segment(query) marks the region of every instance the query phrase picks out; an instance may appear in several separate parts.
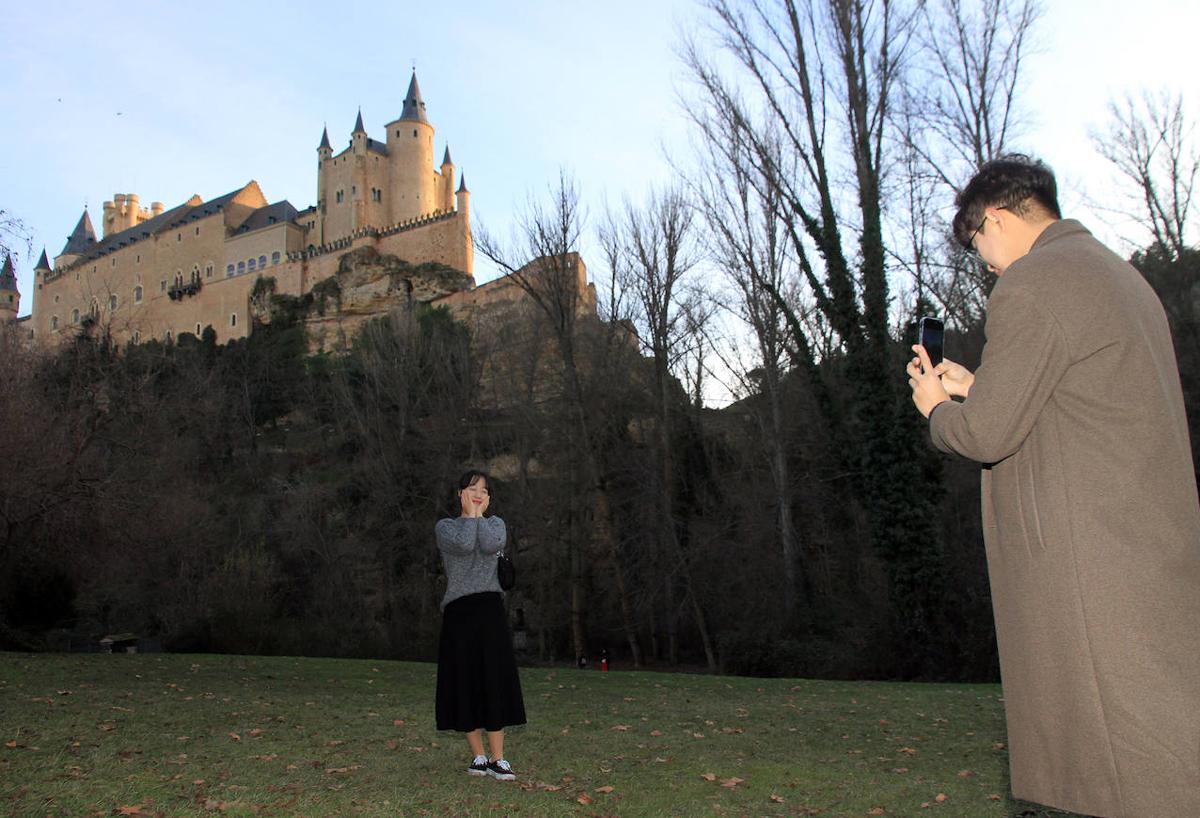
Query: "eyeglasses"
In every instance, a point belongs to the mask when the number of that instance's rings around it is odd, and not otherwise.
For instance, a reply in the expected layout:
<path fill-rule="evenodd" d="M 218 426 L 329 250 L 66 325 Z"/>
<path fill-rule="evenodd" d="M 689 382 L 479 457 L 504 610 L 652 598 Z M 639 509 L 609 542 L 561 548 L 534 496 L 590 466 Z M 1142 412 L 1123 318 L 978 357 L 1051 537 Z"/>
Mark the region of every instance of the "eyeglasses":
<path fill-rule="evenodd" d="M 964 246 L 967 253 L 973 256 L 977 259 L 982 259 L 977 248 L 975 246 L 975 240 L 985 225 L 987 220 L 986 214 L 978 226 L 973 232 Z M 1007 209 L 1004 205 L 994 206 L 994 209 L 998 210 Z"/>

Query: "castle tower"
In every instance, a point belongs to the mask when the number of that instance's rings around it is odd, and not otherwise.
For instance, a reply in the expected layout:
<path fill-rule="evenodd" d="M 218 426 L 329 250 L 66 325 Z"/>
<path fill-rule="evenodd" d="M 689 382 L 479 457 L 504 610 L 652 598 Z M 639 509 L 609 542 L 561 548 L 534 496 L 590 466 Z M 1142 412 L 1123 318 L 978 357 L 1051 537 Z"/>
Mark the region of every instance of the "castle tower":
<path fill-rule="evenodd" d="M 447 144 L 441 166 L 441 194 L 438 209 L 448 212 L 454 210 L 454 167 Z"/>
<path fill-rule="evenodd" d="M 351 211 L 350 230 L 356 230 L 370 223 L 367 212 L 368 172 L 368 161 L 367 152 L 369 141 L 363 122 L 360 108 L 357 115 L 355 125 L 351 135 L 352 162 L 351 183 L 350 189 L 344 192 L 350 203 Z"/>
<path fill-rule="evenodd" d="M 52 269 L 44 247 L 37 264 L 34 269 L 34 285 L 31 292 L 31 296 L 33 300 L 32 308 L 36 308 L 38 302 L 38 298 L 37 294 L 40 286 L 51 275 Z"/>
<path fill-rule="evenodd" d="M 456 202 L 457 210 L 461 217 L 469 221 L 469 207 L 470 193 L 465 183 L 465 174 L 462 174 L 460 184 L 456 194 Z"/>
<path fill-rule="evenodd" d="M 162 211 L 161 203 L 153 203 L 152 208 L 153 212 L 141 209 L 139 203 L 139 196 L 135 194 L 114 194 L 113 200 L 103 202 L 103 214 L 102 229 L 104 237 L 123 231 L 151 218 Z"/>
<path fill-rule="evenodd" d="M 0 271 L 0 322 L 7 322 L 15 319 L 19 310 L 20 296 L 11 255 L 6 255 L 6 259 Z"/>
<path fill-rule="evenodd" d="M 327 126 L 324 126 L 320 143 L 317 149 L 318 153 L 318 187 L 316 204 L 318 216 L 316 222 L 315 235 L 311 235 L 308 239 L 310 243 L 317 245 L 323 244 L 325 240 L 325 220 L 328 204 L 327 200 L 328 188 L 326 178 L 326 169 L 330 162 L 333 154 L 331 145 L 329 140 Z"/>
<path fill-rule="evenodd" d="M 401 116 L 387 125 L 387 146 L 390 168 L 390 184 L 387 193 L 389 215 L 392 222 L 400 222 L 430 213 L 439 208 L 442 202 L 437 189 L 437 175 L 433 168 L 433 144 L 434 130 L 428 121 L 416 76 L 414 70 L 404 101 Z"/>
<path fill-rule="evenodd" d="M 68 238 L 67 242 L 62 251 L 55 259 L 56 268 L 67 265 L 75 261 L 78 257 L 87 252 L 96 244 L 96 236 L 86 206 L 76 226 Z"/>

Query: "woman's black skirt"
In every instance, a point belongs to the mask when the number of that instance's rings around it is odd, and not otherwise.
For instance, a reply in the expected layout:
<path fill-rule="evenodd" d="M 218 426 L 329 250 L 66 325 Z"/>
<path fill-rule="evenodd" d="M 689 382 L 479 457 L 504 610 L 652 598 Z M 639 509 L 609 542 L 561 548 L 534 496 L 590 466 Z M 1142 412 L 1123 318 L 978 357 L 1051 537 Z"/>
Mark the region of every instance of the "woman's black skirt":
<path fill-rule="evenodd" d="M 522 692 L 512 647 L 512 640 L 500 592 L 487 592 L 468 595 L 450 602 L 444 610 L 439 648 L 436 699 L 437 729 L 468 732 L 481 728 L 492 731 L 526 723 Z"/>

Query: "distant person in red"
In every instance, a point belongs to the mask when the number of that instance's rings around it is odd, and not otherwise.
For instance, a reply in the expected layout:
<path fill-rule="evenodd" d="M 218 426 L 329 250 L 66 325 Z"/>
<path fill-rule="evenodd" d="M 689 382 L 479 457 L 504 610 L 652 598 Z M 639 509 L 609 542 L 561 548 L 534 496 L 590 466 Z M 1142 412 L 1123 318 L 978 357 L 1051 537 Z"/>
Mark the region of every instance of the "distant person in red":
<path fill-rule="evenodd" d="M 982 463 L 982 513 L 1008 725 L 1013 796 L 1104 818 L 1178 818 L 1200 815 L 1200 509 L 1178 370 L 1164 309 L 1150 286 L 1134 268 L 1101 244 L 1078 221 L 1061 219 L 1053 173 L 1043 164 L 1018 154 L 984 164 L 958 196 L 954 235 L 999 277 L 987 304 L 986 344 L 976 373 L 948 360 L 933 368 L 922 346 L 907 366 L 914 404 L 928 420 L 935 446 Z"/>
<path fill-rule="evenodd" d="M 436 697 L 436 729 L 464 732 L 474 757 L 466 771 L 469 775 L 490 775 L 499 780 L 512 781 L 517 776 L 504 756 L 504 727 L 526 724 L 522 693 L 497 572 L 497 556 L 506 541 L 506 525 L 499 517 L 485 515 L 491 501 L 488 476 L 480 471 L 467 471 L 460 479 L 457 494 L 460 516 L 439 520 L 434 530 L 448 581 L 442 603 L 443 619 L 439 646 Z M 484 753 L 482 731 L 487 730 L 490 757 Z"/>

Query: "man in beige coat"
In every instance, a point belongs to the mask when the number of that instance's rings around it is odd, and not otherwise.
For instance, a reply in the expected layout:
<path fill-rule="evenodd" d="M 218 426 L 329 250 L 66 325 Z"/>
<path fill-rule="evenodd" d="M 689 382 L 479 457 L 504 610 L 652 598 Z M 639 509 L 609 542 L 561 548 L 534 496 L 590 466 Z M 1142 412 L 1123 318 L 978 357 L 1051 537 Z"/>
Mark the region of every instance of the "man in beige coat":
<path fill-rule="evenodd" d="M 1200 815 L 1200 510 L 1176 360 L 1163 307 L 1141 275 L 1073 220 L 1061 220 L 1053 174 L 1045 165 L 1013 155 L 986 164 L 959 195 L 954 234 L 999 276 L 987 306 L 986 343 L 977 373 L 948 360 L 932 368 L 923 347 L 907 367 L 915 405 L 928 418 L 935 446 L 982 463 L 982 511 L 1008 725 L 1013 796 L 1104 818 L 1181 818 Z"/>

